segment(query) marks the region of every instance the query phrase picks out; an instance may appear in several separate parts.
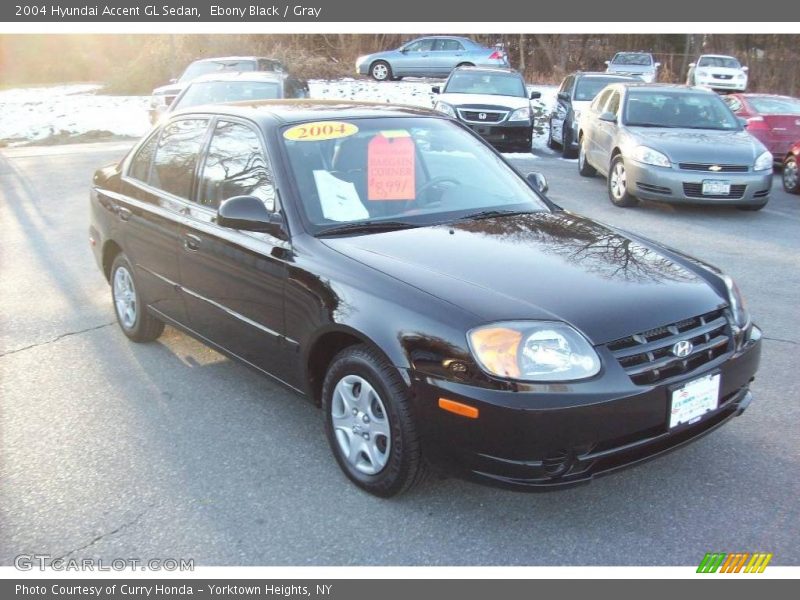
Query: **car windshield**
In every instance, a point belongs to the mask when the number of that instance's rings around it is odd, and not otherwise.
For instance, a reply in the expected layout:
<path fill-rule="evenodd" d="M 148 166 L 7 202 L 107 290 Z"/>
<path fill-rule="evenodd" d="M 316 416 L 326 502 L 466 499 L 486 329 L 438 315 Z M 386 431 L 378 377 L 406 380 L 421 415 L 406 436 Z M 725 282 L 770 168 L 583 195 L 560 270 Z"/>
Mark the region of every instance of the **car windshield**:
<path fill-rule="evenodd" d="M 652 65 L 652 59 L 650 55 L 645 53 L 619 53 L 612 59 L 612 64 L 617 65 L 624 65 L 647 66 Z"/>
<path fill-rule="evenodd" d="M 255 63 L 251 60 L 236 60 L 232 61 L 203 61 L 192 63 L 185 71 L 179 79 L 180 82 L 187 82 L 204 75 L 221 72 L 232 71 L 247 72 L 255 70 Z"/>
<path fill-rule="evenodd" d="M 412 227 L 451 222 L 458 219 L 486 217 L 498 213 L 536 212 L 549 210 L 548 206 L 514 170 L 480 140 L 448 119 L 419 117 L 367 118 L 295 124 L 284 128 L 281 136 L 299 194 L 303 211 L 315 234 L 321 235 L 343 229 L 355 231 L 360 227 Z"/>
<path fill-rule="evenodd" d="M 204 104 L 209 104 L 239 101 L 276 99 L 281 97 L 279 83 L 274 81 L 212 81 L 208 82 L 196 82 L 190 85 L 185 92 L 176 102 L 175 109 L 189 107 Z"/>
<path fill-rule="evenodd" d="M 697 65 L 699 67 L 720 67 L 738 69 L 742 67 L 736 58 L 717 56 L 705 56 L 700 58 Z"/>
<path fill-rule="evenodd" d="M 624 123 L 629 126 L 634 126 L 720 130 L 734 130 L 741 129 L 740 123 L 717 94 L 703 92 L 693 93 L 634 89 L 628 92 L 625 107 Z"/>
<path fill-rule="evenodd" d="M 525 86 L 520 77 L 516 75 L 502 73 L 476 72 L 461 71 L 453 73 L 445 88 L 444 93 L 495 95 L 521 97 L 527 97 Z"/>
<path fill-rule="evenodd" d="M 747 99 L 757 112 L 763 115 L 796 115 L 800 114 L 800 100 L 795 98 L 787 97 L 752 96 Z"/>
<path fill-rule="evenodd" d="M 579 101 L 590 101 L 594 99 L 600 91 L 608 85 L 622 80 L 618 78 L 592 77 L 583 77 L 578 80 L 576 87 L 574 100 Z"/>

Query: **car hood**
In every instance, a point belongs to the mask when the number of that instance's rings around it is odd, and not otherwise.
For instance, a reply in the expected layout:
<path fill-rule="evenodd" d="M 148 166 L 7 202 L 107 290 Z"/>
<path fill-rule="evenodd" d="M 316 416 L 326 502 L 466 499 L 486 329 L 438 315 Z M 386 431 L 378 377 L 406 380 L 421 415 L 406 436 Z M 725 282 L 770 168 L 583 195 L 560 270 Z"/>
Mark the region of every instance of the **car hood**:
<path fill-rule="evenodd" d="M 628 127 L 628 130 L 638 142 L 649 146 L 665 154 L 674 162 L 692 162 L 752 165 L 756 158 L 766 150 L 762 143 L 746 131 L 725 131 L 673 128 L 658 128 Z"/>
<path fill-rule="evenodd" d="M 524 97 L 506 96 L 499 95 L 479 94 L 443 93 L 438 96 L 436 100 L 458 107 L 473 107 L 477 108 L 502 107 L 514 110 L 516 109 L 530 106 L 530 100 Z"/>
<path fill-rule="evenodd" d="M 696 67 L 697 70 L 706 72 L 714 74 L 735 76 L 745 72 L 740 68 L 719 67 L 713 66 L 707 67 Z"/>
<path fill-rule="evenodd" d="M 689 263 L 664 254 L 655 246 L 629 239 L 594 221 L 565 212 L 528 214 L 459 222 L 451 225 L 432 226 L 359 236 L 322 239 L 329 247 L 351 258 L 474 314 L 478 323 L 514 319 L 556 320 L 571 323 L 596 345 L 716 309 L 726 303 Z"/>

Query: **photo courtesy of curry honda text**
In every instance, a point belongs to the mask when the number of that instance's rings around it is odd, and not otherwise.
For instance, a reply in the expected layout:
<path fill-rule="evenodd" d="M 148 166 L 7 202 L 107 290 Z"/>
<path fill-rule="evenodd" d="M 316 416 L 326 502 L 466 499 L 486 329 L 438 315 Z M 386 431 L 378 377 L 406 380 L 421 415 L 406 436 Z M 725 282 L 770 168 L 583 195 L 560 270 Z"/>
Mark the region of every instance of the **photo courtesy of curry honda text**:
<path fill-rule="evenodd" d="M 759 365 L 761 337 L 732 278 L 715 268 L 678 251 L 559 209 L 542 192 L 547 186 L 539 174 L 520 175 L 468 126 L 437 111 L 368 103 L 278 100 L 192 108 L 173 112 L 119 163 L 97 170 L 91 192 L 90 242 L 108 283 L 121 332 L 137 343 L 156 340 L 166 323 L 280 381 L 322 408 L 321 428 L 340 467 L 355 484 L 378 496 L 392 496 L 413 487 L 432 466 L 487 483 L 526 491 L 572 485 L 672 450 L 713 430 L 745 411 L 752 399 L 749 388 Z"/>

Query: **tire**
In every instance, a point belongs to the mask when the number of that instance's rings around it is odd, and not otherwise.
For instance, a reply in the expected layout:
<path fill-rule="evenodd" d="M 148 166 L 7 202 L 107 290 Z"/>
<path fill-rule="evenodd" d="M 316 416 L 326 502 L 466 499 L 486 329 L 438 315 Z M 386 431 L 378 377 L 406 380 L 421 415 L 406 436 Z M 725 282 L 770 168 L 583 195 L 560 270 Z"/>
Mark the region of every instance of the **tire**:
<path fill-rule="evenodd" d="M 332 359 L 323 383 L 322 402 L 326 435 L 335 459 L 346 476 L 363 490 L 380 497 L 392 497 L 407 491 L 420 483 L 427 472 L 427 465 L 422 455 L 420 439 L 413 417 L 408 390 L 394 367 L 378 352 L 365 345 L 356 345 L 344 349 Z"/>
<path fill-rule="evenodd" d="M 579 154 L 578 159 L 579 175 L 586 177 L 592 177 L 596 175 L 596 169 L 590 165 L 585 154 L 584 141 L 582 137 L 579 144 Z"/>
<path fill-rule="evenodd" d="M 610 201 L 616 206 L 621 207 L 630 207 L 635 206 L 638 202 L 635 196 L 629 193 L 627 182 L 627 175 L 622 155 L 618 154 L 612 160 L 607 180 L 608 184 L 608 192 Z"/>
<path fill-rule="evenodd" d="M 561 149 L 561 145 L 553 140 L 552 133 L 552 120 L 550 124 L 547 143 L 547 147 L 553 150 L 557 150 Z"/>
<path fill-rule="evenodd" d="M 785 191 L 792 194 L 800 194 L 800 172 L 798 172 L 798 165 L 796 157 L 790 154 L 784 161 L 783 165 L 782 180 L 783 186 Z"/>
<path fill-rule="evenodd" d="M 758 205 L 738 205 L 736 208 L 740 210 L 750 212 L 759 211 L 765 207 L 767 203 L 765 202 Z"/>
<path fill-rule="evenodd" d="M 571 128 L 564 128 L 562 136 L 563 141 L 562 150 L 562 157 L 566 159 L 573 159 L 577 157 L 577 153 L 572 147 Z"/>
<path fill-rule="evenodd" d="M 475 66 L 473 63 L 469 62 L 462 62 L 464 63 L 459 63 L 456 67 L 456 68 L 465 67 L 471 67 Z"/>
<path fill-rule="evenodd" d="M 370 76 L 377 81 L 390 81 L 393 77 L 391 66 L 386 61 L 380 60 L 374 62 L 370 67 Z"/>
<path fill-rule="evenodd" d="M 120 253 L 116 257 L 112 265 L 110 278 L 112 299 L 118 324 L 125 335 L 134 342 L 141 343 L 154 341 L 161 335 L 164 329 L 164 323 L 148 312 L 135 280 L 134 270 L 130 262 L 124 254 Z"/>

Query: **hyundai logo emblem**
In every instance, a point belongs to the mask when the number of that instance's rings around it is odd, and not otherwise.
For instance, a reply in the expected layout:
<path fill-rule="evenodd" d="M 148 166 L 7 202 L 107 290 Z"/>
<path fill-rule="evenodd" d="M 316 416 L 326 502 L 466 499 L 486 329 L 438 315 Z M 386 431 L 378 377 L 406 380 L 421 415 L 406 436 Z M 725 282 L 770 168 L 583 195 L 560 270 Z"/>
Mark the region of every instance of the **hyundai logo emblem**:
<path fill-rule="evenodd" d="M 685 340 L 681 340 L 673 345 L 672 352 L 675 356 L 679 358 L 683 358 L 688 357 L 691 353 L 693 349 L 693 345 L 691 341 Z"/>
<path fill-rule="evenodd" d="M 708 170 L 710 171 L 717 172 L 721 170 L 723 168 L 718 165 L 711 165 Z"/>
<path fill-rule="evenodd" d="M 482 112 L 478 114 L 478 118 L 481 120 L 485 120 L 487 118 L 487 114 L 483 112 Z"/>

